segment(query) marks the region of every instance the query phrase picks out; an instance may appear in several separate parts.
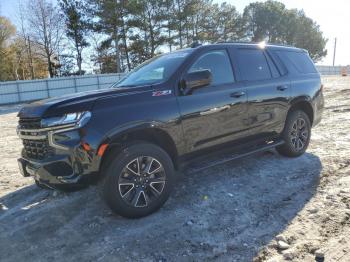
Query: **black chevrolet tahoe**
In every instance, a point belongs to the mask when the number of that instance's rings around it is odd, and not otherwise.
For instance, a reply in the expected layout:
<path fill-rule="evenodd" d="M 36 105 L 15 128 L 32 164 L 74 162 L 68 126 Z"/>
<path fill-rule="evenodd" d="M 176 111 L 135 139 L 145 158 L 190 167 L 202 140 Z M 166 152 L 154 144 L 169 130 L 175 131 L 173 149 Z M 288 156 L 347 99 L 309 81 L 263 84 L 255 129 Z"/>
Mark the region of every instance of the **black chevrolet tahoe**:
<path fill-rule="evenodd" d="M 125 217 L 141 217 L 156 211 L 165 203 L 174 185 L 176 171 L 186 168 L 196 171 L 259 151 L 275 148 L 282 156 L 297 157 L 304 153 L 310 141 L 311 128 L 320 122 L 324 103 L 320 76 L 306 50 L 292 47 L 246 43 L 221 43 L 209 45 L 202 45 L 157 56 L 140 65 L 111 87 L 107 89 L 67 95 L 35 102 L 25 106 L 19 112 L 18 134 L 24 145 L 18 164 L 22 175 L 33 177 L 38 186 L 65 190 L 95 182 L 100 185 L 103 198 L 113 211 Z"/>

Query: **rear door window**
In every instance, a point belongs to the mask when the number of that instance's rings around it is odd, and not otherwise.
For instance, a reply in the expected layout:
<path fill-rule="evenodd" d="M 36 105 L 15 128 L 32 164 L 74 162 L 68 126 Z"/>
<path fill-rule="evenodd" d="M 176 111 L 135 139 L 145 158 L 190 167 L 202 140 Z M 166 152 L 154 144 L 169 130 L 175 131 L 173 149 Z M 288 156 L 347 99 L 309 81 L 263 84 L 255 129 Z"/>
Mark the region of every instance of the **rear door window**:
<path fill-rule="evenodd" d="M 287 63 L 292 65 L 298 72 L 304 74 L 313 73 L 317 73 L 317 71 L 311 59 L 307 53 L 306 52 L 298 51 L 300 52 L 294 51 L 276 51 L 276 52 L 281 59 L 282 61 L 286 61 Z"/>
<path fill-rule="evenodd" d="M 253 81 L 260 80 L 270 79 L 272 77 L 270 69 L 264 53 L 262 50 L 254 49 L 237 49 L 237 60 L 240 71 L 241 71 L 243 80 Z"/>

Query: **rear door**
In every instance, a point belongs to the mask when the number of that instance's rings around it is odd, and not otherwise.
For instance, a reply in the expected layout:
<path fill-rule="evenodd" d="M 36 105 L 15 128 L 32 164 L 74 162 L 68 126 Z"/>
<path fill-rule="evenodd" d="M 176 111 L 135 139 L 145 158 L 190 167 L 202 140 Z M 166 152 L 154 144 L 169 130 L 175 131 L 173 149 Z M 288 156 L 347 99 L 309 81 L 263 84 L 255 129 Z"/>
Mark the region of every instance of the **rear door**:
<path fill-rule="evenodd" d="M 257 138 L 261 138 L 273 136 L 279 133 L 283 130 L 285 120 L 288 109 L 288 104 L 291 94 L 290 81 L 288 76 L 277 67 L 270 53 L 265 49 L 257 47 L 246 47 L 242 48 L 238 47 L 234 49 L 234 55 L 239 71 L 241 80 L 245 83 L 248 99 L 248 121 L 250 130 L 250 134 Z"/>
<path fill-rule="evenodd" d="M 184 71 L 183 76 L 187 73 L 198 70 L 207 69 L 211 71 L 213 78 L 211 85 L 194 90 L 192 94 L 178 96 L 179 107 L 181 112 L 182 124 L 184 133 L 188 147 L 188 151 L 193 151 L 206 148 L 240 138 L 248 131 L 245 122 L 247 115 L 247 97 L 244 84 L 236 81 L 230 58 L 226 48 L 216 48 L 214 49 L 202 49 Z"/>

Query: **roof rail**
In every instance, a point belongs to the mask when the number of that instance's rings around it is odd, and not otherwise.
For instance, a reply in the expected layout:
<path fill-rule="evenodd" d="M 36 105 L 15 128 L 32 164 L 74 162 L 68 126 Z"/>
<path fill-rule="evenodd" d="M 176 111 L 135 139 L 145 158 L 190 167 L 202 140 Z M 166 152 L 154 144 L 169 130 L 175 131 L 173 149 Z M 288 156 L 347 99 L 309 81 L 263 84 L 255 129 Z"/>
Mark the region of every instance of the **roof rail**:
<path fill-rule="evenodd" d="M 257 44 L 259 43 L 248 41 L 220 41 L 216 42 L 216 44 L 229 43 L 245 44 Z"/>
<path fill-rule="evenodd" d="M 231 44 L 229 43 L 236 44 L 255 44 L 257 45 L 262 43 L 260 42 L 244 41 L 218 41 L 220 42 L 216 42 L 216 44 L 226 44 L 224 43 Z M 278 43 L 274 43 L 266 42 L 266 45 L 271 45 L 276 46 L 287 47 L 296 48 L 295 46 L 284 44 Z"/>

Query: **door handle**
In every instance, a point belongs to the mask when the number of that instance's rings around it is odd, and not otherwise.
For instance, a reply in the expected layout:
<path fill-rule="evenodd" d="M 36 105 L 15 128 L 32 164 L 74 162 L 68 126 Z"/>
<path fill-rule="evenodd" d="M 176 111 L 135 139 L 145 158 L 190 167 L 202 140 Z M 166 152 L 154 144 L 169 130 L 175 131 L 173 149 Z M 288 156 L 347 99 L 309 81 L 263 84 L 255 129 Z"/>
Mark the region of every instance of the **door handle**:
<path fill-rule="evenodd" d="M 281 86 L 277 86 L 277 90 L 282 91 L 286 90 L 288 87 L 289 86 L 283 85 L 279 85 Z"/>
<path fill-rule="evenodd" d="M 230 96 L 234 98 L 238 98 L 245 95 L 246 93 L 242 91 L 238 91 L 240 92 L 235 92 L 230 94 Z"/>

